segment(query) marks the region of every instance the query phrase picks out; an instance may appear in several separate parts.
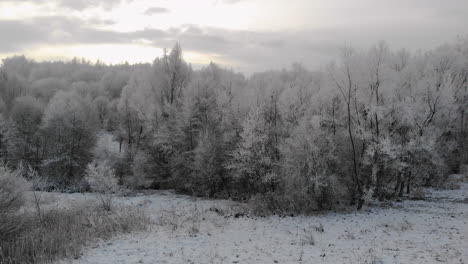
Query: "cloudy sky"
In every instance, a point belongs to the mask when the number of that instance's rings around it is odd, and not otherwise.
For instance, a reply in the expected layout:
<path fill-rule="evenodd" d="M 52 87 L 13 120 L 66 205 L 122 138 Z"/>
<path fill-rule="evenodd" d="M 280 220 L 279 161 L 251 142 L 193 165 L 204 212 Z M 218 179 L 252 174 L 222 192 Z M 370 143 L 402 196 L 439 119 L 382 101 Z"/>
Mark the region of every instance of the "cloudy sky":
<path fill-rule="evenodd" d="M 37 60 L 58 60 L 83 57 L 94 61 L 98 59 L 107 63 L 132 62 L 148 62 L 161 55 L 163 47 L 170 48 L 177 41 L 181 42 L 185 58 L 194 65 L 206 64 L 212 61 L 231 67 L 239 71 L 247 72 L 288 66 L 293 62 L 300 62 L 311 68 L 320 67 L 336 57 L 341 46 L 346 45 L 365 48 L 380 40 L 386 40 L 392 48 L 427 49 L 452 41 L 459 35 L 465 37 L 468 33 L 468 0 L 462 0 L 99 0 L 0 0 L 0 58 L 20 53 Z"/>

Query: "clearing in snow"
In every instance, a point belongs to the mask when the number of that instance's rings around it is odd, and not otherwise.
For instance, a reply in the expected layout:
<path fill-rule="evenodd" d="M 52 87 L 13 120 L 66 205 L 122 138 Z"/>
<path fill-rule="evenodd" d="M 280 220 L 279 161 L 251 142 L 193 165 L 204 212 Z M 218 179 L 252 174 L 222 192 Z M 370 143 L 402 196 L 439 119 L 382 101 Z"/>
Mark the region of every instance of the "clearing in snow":
<path fill-rule="evenodd" d="M 464 184 L 460 190 L 439 191 L 429 189 L 426 200 L 407 200 L 400 202 L 394 202 L 385 206 L 369 206 L 360 211 L 345 213 L 328 213 L 312 216 L 282 217 L 278 216 L 264 217 L 252 217 L 235 215 L 235 209 L 241 205 L 230 201 L 197 199 L 165 191 L 132 197 L 116 198 L 115 205 L 132 205 L 140 207 L 148 213 L 155 222 L 148 232 L 120 236 L 85 249 L 82 256 L 75 260 L 64 260 L 59 263 L 88 264 L 121 263 L 316 263 L 468 263 L 468 184 Z M 55 194 L 49 194 L 49 206 L 58 206 L 95 200 L 93 194 Z"/>

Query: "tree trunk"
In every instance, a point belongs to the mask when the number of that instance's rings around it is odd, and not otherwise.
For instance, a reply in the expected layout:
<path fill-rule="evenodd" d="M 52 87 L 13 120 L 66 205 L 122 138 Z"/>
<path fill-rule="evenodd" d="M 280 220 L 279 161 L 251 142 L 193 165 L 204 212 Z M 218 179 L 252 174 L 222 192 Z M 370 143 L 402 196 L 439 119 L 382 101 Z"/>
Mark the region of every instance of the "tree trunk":
<path fill-rule="evenodd" d="M 384 198 L 384 193 L 382 189 L 383 175 L 383 165 L 379 164 L 375 167 L 377 167 L 376 178 L 376 195 L 377 197 L 381 202 Z"/>
<path fill-rule="evenodd" d="M 405 182 L 403 181 L 402 180 L 398 195 L 398 197 L 402 197 L 403 195 L 404 188 L 405 186 Z"/>
<path fill-rule="evenodd" d="M 397 182 L 394 188 L 393 195 L 393 197 L 396 197 L 398 193 L 400 187 L 402 183 L 402 176 L 400 172 L 397 177 Z"/>
<path fill-rule="evenodd" d="M 351 126 L 352 121 L 351 118 L 351 84 L 349 85 L 348 96 L 347 106 L 348 118 L 348 133 L 350 140 L 352 149 L 353 169 L 354 183 L 355 181 L 357 192 L 358 210 L 362 208 L 363 200 L 362 198 L 363 194 L 362 189 L 359 178 L 358 172 L 358 168 L 356 154 L 355 144 Z"/>

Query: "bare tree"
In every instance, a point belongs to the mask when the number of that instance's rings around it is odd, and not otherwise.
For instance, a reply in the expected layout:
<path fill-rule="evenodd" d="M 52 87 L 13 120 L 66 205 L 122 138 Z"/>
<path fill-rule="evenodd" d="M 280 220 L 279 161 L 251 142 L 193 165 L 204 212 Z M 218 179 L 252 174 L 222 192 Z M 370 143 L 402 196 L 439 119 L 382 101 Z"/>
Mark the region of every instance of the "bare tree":
<path fill-rule="evenodd" d="M 353 165 L 353 179 L 355 186 L 355 191 L 356 193 L 353 199 L 356 199 L 358 204 L 356 208 L 361 209 L 364 201 L 362 196 L 364 195 L 359 175 L 357 152 L 356 147 L 355 138 L 353 132 L 353 122 L 352 111 L 351 107 L 352 101 L 356 95 L 356 83 L 354 85 L 351 70 L 352 66 L 352 61 L 354 54 L 354 50 L 348 47 L 342 49 L 342 64 L 340 68 L 344 74 L 344 78 L 342 82 L 338 81 L 332 71 L 331 74 L 332 78 L 336 86 L 339 90 L 342 95 L 344 101 L 346 105 L 347 117 L 347 128 L 351 149 L 351 157 Z"/>

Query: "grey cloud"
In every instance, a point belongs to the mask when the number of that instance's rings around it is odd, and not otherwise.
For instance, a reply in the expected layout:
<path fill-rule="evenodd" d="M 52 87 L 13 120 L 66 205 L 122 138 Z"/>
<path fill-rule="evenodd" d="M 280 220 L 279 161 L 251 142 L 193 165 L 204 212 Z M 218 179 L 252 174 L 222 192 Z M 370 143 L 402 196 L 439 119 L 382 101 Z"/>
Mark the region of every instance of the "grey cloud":
<path fill-rule="evenodd" d="M 112 25 L 116 23 L 116 21 L 108 19 L 104 19 L 104 20 L 97 17 L 94 17 L 86 21 L 92 25 Z"/>
<path fill-rule="evenodd" d="M 442 44 L 447 41 L 452 41 L 461 31 L 468 35 L 468 29 L 464 28 L 462 24 L 434 24 L 429 27 L 425 24 L 405 25 L 407 24 L 397 24 L 385 27 L 369 25 L 358 28 L 347 27 L 339 28 L 317 29 L 302 30 L 294 32 L 286 31 L 272 32 L 240 31 L 211 28 L 200 28 L 180 31 L 177 35 L 168 35 L 175 40 L 179 40 L 185 49 L 206 53 L 214 53 L 219 54 L 221 59 L 243 67 L 247 71 L 259 70 L 267 68 L 279 68 L 288 66 L 294 62 L 300 62 L 311 68 L 316 68 L 324 65 L 336 58 L 342 46 L 349 45 L 359 48 L 367 48 L 381 40 L 385 40 L 394 48 L 407 48 L 411 50 L 432 48 Z"/>
<path fill-rule="evenodd" d="M 39 30 L 32 25 L 25 23 L 19 23 L 16 21 L 0 21 L 0 35 L 3 36 L 0 42 L 0 52 L 14 52 L 23 47 L 34 43 L 46 41 L 47 31 L 40 29 Z"/>
<path fill-rule="evenodd" d="M 364 24 L 359 27 L 345 26 L 316 29 L 306 29 L 295 31 L 287 31 L 267 32 L 243 30 L 234 30 L 186 25 L 163 30 L 149 28 L 131 32 L 119 32 L 94 28 L 94 25 L 107 22 L 92 19 L 87 21 L 76 17 L 55 16 L 57 17 L 38 17 L 28 20 L 0 21 L 0 35 L 5 36 L 0 43 L 0 53 L 18 51 L 36 44 L 122 44 L 133 43 L 139 40 L 144 39 L 156 47 L 165 47 L 170 48 L 176 41 L 180 42 L 185 51 L 216 55 L 221 60 L 236 66 L 241 70 L 250 72 L 267 68 L 279 68 L 287 66 L 294 62 L 300 62 L 309 67 L 315 68 L 325 64 L 336 57 L 339 52 L 339 48 L 344 45 L 351 45 L 359 48 L 368 47 L 380 40 L 386 40 L 393 48 L 426 49 L 431 48 L 453 39 L 459 34 L 468 34 L 468 29 L 461 23 L 451 20 L 415 23 L 409 25 L 403 21 L 385 25 Z"/>
<path fill-rule="evenodd" d="M 261 44 L 267 47 L 276 48 L 281 48 L 285 47 L 286 43 L 284 40 L 280 39 L 272 39 L 270 40 L 269 40 L 261 42 Z"/>
<path fill-rule="evenodd" d="M 119 3 L 120 3 L 120 0 L 107 0 L 103 1 L 83 0 L 57 0 L 57 2 L 59 6 L 71 9 L 78 10 L 83 10 L 90 7 L 96 6 L 100 6 L 104 8 L 110 8 Z"/>
<path fill-rule="evenodd" d="M 156 14 L 161 14 L 170 12 L 169 11 L 169 9 L 161 7 L 150 7 L 152 8 L 148 8 L 144 13 L 144 15 L 148 15 L 148 16 Z"/>
<path fill-rule="evenodd" d="M 9 37 L 3 39 L 0 43 L 0 52 L 9 52 L 33 45 L 42 44 L 58 45 L 61 44 L 94 44 L 127 43 L 146 37 L 159 38 L 163 37 L 166 33 L 160 30 L 150 29 L 126 33 L 96 29 L 91 26 L 97 21 L 87 21 L 79 18 L 75 18 L 60 16 L 52 17 L 38 17 L 27 20 L 0 20 L 0 35 Z"/>
<path fill-rule="evenodd" d="M 213 28 L 203 28 L 192 25 L 188 25 L 181 28 L 172 28 L 167 30 L 147 29 L 126 33 L 107 30 L 101 30 L 93 28 L 82 19 L 57 16 L 58 17 L 38 17 L 31 20 L 21 21 L 0 21 L 0 35 L 11 36 L 0 43 L 0 52 L 6 52 L 17 51 L 38 44 L 58 45 L 62 44 L 78 44 L 131 43 L 142 38 L 150 42 L 156 47 L 171 47 L 175 41 L 180 41 L 185 50 L 202 53 L 217 54 L 224 60 L 241 64 L 258 65 L 274 60 L 284 59 L 286 56 L 282 54 L 280 47 L 270 44 L 283 39 L 283 47 L 289 48 L 294 45 L 286 40 L 295 38 L 286 33 L 265 33 L 250 31 L 238 31 Z"/>
<path fill-rule="evenodd" d="M 338 52 L 338 46 L 327 42 L 315 42 L 309 38 L 314 32 L 305 32 L 303 31 L 294 33 L 286 32 L 262 32 L 250 31 L 228 30 L 216 28 L 203 28 L 192 25 L 185 28 L 173 29 L 163 38 L 152 43 L 156 46 L 170 47 L 176 41 L 180 42 L 184 50 L 208 54 L 218 55 L 219 59 L 238 66 L 237 68 L 241 70 L 250 72 L 267 68 L 279 68 L 288 66 L 294 62 L 302 62 L 311 67 L 315 67 L 325 62 Z"/>

